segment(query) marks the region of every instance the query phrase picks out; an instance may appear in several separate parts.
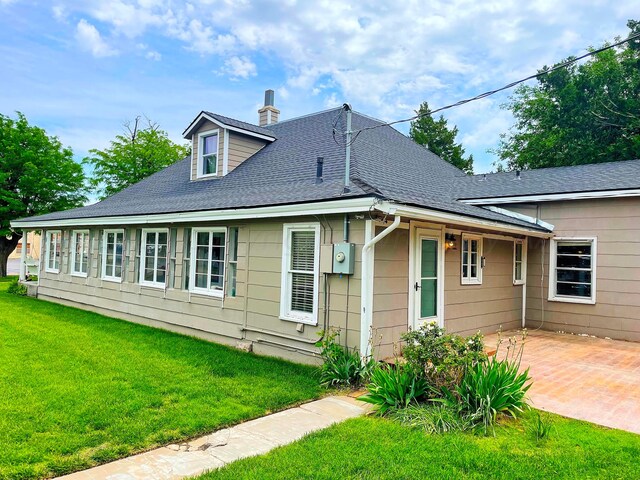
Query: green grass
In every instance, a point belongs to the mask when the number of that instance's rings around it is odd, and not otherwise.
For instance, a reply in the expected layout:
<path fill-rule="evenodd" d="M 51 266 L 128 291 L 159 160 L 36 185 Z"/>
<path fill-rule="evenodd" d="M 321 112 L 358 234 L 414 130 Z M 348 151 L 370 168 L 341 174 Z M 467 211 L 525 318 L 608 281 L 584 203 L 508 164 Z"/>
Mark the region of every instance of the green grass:
<path fill-rule="evenodd" d="M 241 460 L 202 476 L 198 480 L 243 479 L 399 479 L 634 479 L 640 478 L 640 436 L 625 432 L 603 428 L 584 422 L 553 416 L 553 431 L 547 440 L 536 442 L 535 433 L 525 427 L 535 413 L 528 413 L 523 423 L 509 422 L 496 428 L 496 437 L 477 436 L 469 433 L 427 435 L 422 431 L 403 426 L 389 420 L 371 417 L 354 419 L 313 434 L 291 445 L 279 448 L 265 455 Z"/>
<path fill-rule="evenodd" d="M 160 445 L 204 433 L 323 395 L 312 368 L 275 359 L 247 354 L 216 344 L 122 321 L 77 309 L 7 293 L 8 280 L 0 280 L 0 479 L 51 477 L 82 469 Z"/>

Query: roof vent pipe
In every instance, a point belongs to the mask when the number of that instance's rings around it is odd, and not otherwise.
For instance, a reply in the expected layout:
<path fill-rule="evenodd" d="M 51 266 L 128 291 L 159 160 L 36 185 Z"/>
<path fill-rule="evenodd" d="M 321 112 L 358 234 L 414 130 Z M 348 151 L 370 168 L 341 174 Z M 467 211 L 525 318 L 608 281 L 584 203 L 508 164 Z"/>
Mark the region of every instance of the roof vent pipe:
<path fill-rule="evenodd" d="M 518 180 L 521 180 L 521 174 L 520 170 L 516 170 L 515 172 L 516 174 L 516 178 L 514 179 Z"/>
<path fill-rule="evenodd" d="M 323 182 L 323 168 L 324 158 L 322 157 L 317 157 L 317 161 L 316 180 L 315 184 L 319 184 Z"/>

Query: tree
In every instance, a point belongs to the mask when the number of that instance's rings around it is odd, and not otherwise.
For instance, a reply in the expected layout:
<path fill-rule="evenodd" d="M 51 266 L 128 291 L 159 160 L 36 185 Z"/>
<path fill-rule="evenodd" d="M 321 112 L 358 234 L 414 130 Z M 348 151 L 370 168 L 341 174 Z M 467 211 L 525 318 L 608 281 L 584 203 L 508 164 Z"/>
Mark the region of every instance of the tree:
<path fill-rule="evenodd" d="M 473 174 L 473 156 L 464 157 L 465 151 L 461 144 L 455 142 L 458 131 L 458 127 L 449 128 L 447 120 L 441 115 L 436 121 L 430 114 L 430 110 L 427 102 L 423 102 L 416 113 L 422 116 L 411 122 L 410 131 L 410 137 L 418 144 L 426 146 L 429 150 L 448 162 L 460 169 L 469 174 Z"/>
<path fill-rule="evenodd" d="M 640 157 L 640 40 L 636 39 L 616 48 L 598 53 L 585 62 L 550 72 L 548 67 L 543 68 L 535 86 L 520 86 L 504 107 L 511 111 L 515 118 L 515 124 L 508 133 L 501 135 L 501 142 L 495 152 L 509 169 L 528 169 L 634 159 Z M 633 34 L 640 34 L 640 22 L 630 20 L 627 24 Z"/>
<path fill-rule="evenodd" d="M 0 277 L 7 276 L 7 259 L 22 237 L 21 232 L 13 232 L 10 227 L 10 221 L 20 218 L 63 210 L 82 205 L 86 201 L 83 170 L 81 165 L 73 160 L 71 149 L 63 147 L 58 138 L 49 136 L 39 127 L 30 125 L 24 115 L 18 112 L 15 120 L 0 113 Z"/>
<path fill-rule="evenodd" d="M 114 194 L 133 184 L 134 184 L 172 164 L 190 154 L 190 147 L 176 144 L 169 139 L 166 132 L 160 129 L 158 125 L 146 118 L 146 126 L 141 129 L 141 117 L 137 116 L 132 123 L 128 122 L 124 124 L 125 133 L 116 136 L 115 140 L 111 140 L 110 147 L 104 150 L 93 149 L 88 152 L 92 155 L 85 158 L 84 162 L 93 166 L 94 170 L 90 183 L 102 199 Z"/>

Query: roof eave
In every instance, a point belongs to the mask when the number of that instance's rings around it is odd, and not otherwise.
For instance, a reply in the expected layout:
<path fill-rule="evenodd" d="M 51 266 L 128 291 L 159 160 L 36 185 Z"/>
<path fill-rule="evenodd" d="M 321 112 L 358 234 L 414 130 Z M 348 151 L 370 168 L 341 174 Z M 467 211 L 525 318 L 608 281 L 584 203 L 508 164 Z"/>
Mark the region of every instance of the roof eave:
<path fill-rule="evenodd" d="M 459 225 L 485 229 L 505 233 L 510 233 L 530 236 L 542 238 L 550 238 L 554 234 L 541 226 L 532 224 L 530 228 L 509 223 L 486 219 L 477 218 L 472 216 L 447 212 L 416 206 L 412 206 L 390 202 L 381 202 L 375 205 L 375 209 L 387 214 L 404 216 L 421 220 L 443 223 L 449 223 Z"/>
<path fill-rule="evenodd" d="M 238 132 L 250 136 L 271 142 L 276 140 L 275 136 L 269 136 L 229 125 L 216 119 L 209 115 L 205 111 L 201 111 L 199 115 L 194 119 L 183 133 L 183 138 L 188 140 L 192 138 L 193 132 L 198 126 L 201 120 L 205 119 L 225 129 Z"/>

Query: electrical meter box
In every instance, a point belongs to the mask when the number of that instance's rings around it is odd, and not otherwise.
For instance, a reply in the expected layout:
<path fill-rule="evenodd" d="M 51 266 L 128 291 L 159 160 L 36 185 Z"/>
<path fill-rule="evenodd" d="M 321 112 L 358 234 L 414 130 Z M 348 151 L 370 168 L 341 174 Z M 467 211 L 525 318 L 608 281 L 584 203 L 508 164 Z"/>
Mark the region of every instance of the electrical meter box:
<path fill-rule="evenodd" d="M 333 273 L 336 274 L 352 275 L 354 273 L 355 255 L 355 244 L 351 243 L 339 243 L 333 245 Z"/>

